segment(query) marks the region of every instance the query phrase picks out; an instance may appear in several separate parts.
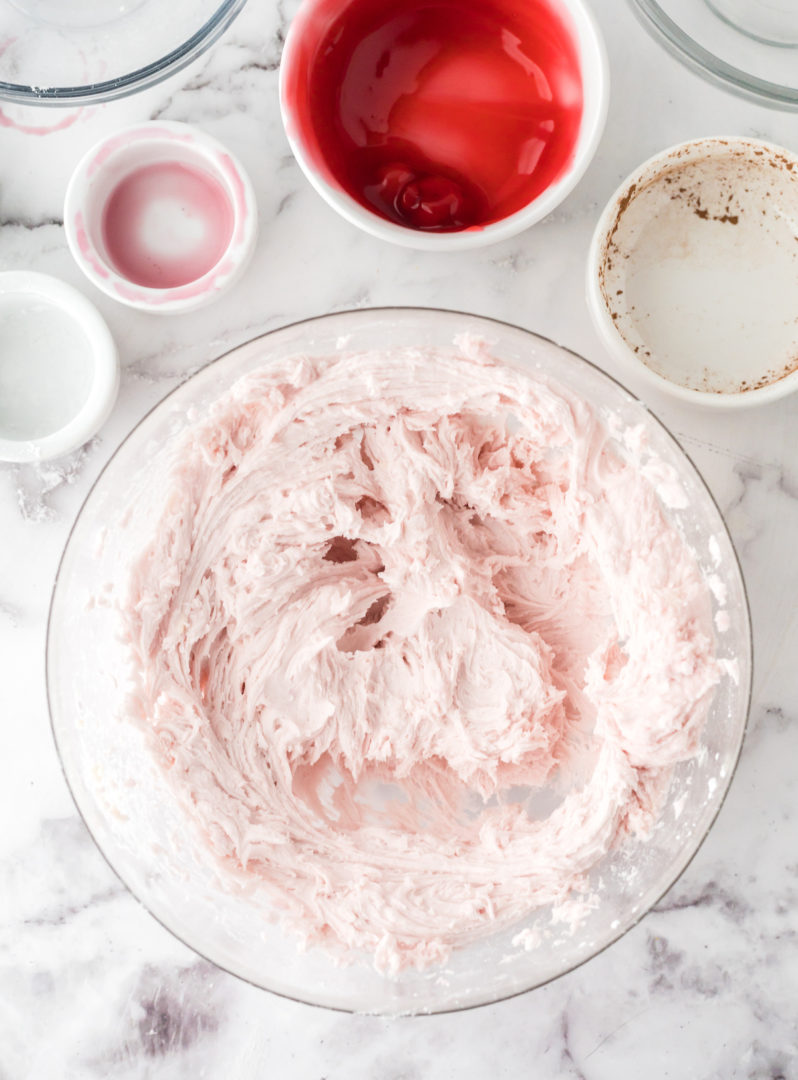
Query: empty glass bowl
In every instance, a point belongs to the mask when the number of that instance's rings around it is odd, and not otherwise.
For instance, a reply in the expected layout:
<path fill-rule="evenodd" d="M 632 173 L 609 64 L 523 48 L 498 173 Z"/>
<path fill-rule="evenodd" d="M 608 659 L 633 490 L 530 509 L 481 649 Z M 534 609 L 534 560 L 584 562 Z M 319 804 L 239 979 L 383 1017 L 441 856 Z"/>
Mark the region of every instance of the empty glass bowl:
<path fill-rule="evenodd" d="M 798 109 L 798 0 L 630 0 L 633 9 L 649 32 L 674 55 L 688 66 L 711 81 L 751 100 L 782 109 Z"/>
<path fill-rule="evenodd" d="M 305 321 L 265 335 L 225 355 L 189 379 L 146 416 L 115 453 L 88 496 L 70 535 L 56 580 L 48 628 L 47 685 L 55 739 L 73 796 L 98 846 L 126 885 L 162 924 L 199 953 L 238 976 L 278 994 L 327 1007 L 388 1014 L 439 1012 L 494 1002 L 545 983 L 590 958 L 625 933 L 651 908 L 686 867 L 713 823 L 733 774 L 743 737 L 749 701 L 751 669 L 750 625 L 743 583 L 734 550 L 717 507 L 697 471 L 670 434 L 642 404 L 606 374 L 573 353 L 522 329 L 465 314 L 423 309 L 384 309 L 347 312 Z M 352 965 L 340 967 L 319 948 L 300 953 L 293 938 L 267 919 L 263 900 L 252 892 L 235 893 L 221 886 L 218 871 L 154 761 L 140 729 L 125 716 L 129 659 L 120 631 L 117 588 L 123 592 L 129 563 L 145 547 L 154 520 L 147 508 L 158 502 L 171 443 L 197 413 L 227 390 L 239 376 L 283 357 L 398 347 L 447 348 L 461 332 L 484 338 L 497 358 L 552 380 L 592 403 L 613 431 L 635 428 L 662 465 L 675 469 L 687 499 L 683 510 L 669 511 L 716 594 L 725 599 L 728 626 L 718 637 L 718 654 L 736 663 L 739 679 L 723 678 L 710 709 L 699 755 L 676 767 L 663 814 L 647 841 L 631 841 L 611 852 L 590 873 L 600 901 L 576 930 L 551 920 L 551 909 L 538 909 L 520 923 L 454 951 L 444 965 L 391 977 L 377 972 L 370 956 L 354 957 Z M 522 930 L 533 949 L 513 941 Z"/>
<path fill-rule="evenodd" d="M 798 4 L 793 0 L 707 0 L 717 13 L 728 22 L 750 36 L 763 42 L 781 46 L 798 45 Z"/>
<path fill-rule="evenodd" d="M 201 55 L 225 31 L 247 0 L 130 0 L 0 0 L 0 98 L 22 104 L 55 105 L 93 104 L 122 97 L 162 81 Z"/>

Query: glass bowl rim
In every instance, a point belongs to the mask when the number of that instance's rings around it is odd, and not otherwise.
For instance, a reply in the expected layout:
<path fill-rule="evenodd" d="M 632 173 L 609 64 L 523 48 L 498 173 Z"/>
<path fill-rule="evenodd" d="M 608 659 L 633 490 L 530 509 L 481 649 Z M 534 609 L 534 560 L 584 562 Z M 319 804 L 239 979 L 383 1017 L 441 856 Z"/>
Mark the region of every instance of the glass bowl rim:
<path fill-rule="evenodd" d="M 181 70 L 204 53 L 227 29 L 245 6 L 248 0 L 220 0 L 218 7 L 206 22 L 181 44 L 155 60 L 120 76 L 98 82 L 66 87 L 35 88 L 29 85 L 0 80 L 0 100 L 26 105 L 60 107 L 98 104 L 126 97 L 136 92 L 156 85 Z"/>
<path fill-rule="evenodd" d="M 660 44 L 674 57 L 695 73 L 726 90 L 755 103 L 776 109 L 798 111 L 798 85 L 790 87 L 755 76 L 722 59 L 697 42 L 678 25 L 662 8 L 656 0 L 628 0 L 638 20 L 655 40 Z"/>
<path fill-rule="evenodd" d="M 592 961 L 628 934 L 657 906 L 683 875 L 703 846 L 723 807 L 738 767 L 750 720 L 753 685 L 754 645 L 748 592 L 739 557 L 721 510 L 703 475 L 668 427 L 646 406 L 645 402 L 597 364 L 548 337 L 506 320 L 445 308 L 410 305 L 381 306 L 341 310 L 292 321 L 259 334 L 225 351 L 189 374 L 148 409 L 114 449 L 88 490 L 72 522 L 56 569 L 47 616 L 45 651 L 45 686 L 51 733 L 64 780 L 77 812 L 98 852 L 127 891 L 161 927 L 197 956 L 233 977 L 258 989 L 298 1004 L 345 1014 L 357 1014 L 358 1010 L 343 1006 L 323 1004 L 271 989 L 212 960 L 154 913 L 115 867 L 109 855 L 96 839 L 84 815 L 66 771 L 55 724 L 51 690 L 50 648 L 54 630 L 52 616 L 64 561 L 76 528 L 89 501 L 119 452 L 146 421 L 196 375 L 222 361 L 243 347 L 265 340 L 278 333 L 317 323 L 348 317 L 429 314 L 439 314 L 480 321 L 517 332 L 554 346 L 595 371 L 644 408 L 648 416 L 680 452 L 709 498 L 728 540 L 741 586 L 749 663 L 748 687 L 744 699 L 744 719 L 739 732 L 737 748 L 712 818 L 662 893 L 621 930 L 595 951 L 535 985 L 500 994 L 489 1000 L 429 1009 L 408 1014 L 414 1017 L 452 1014 L 501 1003 L 547 986 Z"/>

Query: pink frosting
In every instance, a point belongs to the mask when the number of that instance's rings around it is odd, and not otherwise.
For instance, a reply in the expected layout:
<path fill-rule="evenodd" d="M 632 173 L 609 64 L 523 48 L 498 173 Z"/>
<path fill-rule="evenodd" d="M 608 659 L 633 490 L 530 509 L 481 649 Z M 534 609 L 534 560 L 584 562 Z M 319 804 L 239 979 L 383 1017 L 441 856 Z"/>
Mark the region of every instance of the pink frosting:
<path fill-rule="evenodd" d="M 255 883 L 305 943 L 321 942 L 342 958 L 370 953 L 382 970 L 440 963 L 454 946 L 520 920 L 541 904 L 573 905 L 592 867 L 629 833 L 645 834 L 658 816 L 673 764 L 694 755 L 720 669 L 715 657 L 710 597 L 694 559 L 638 468 L 623 462 L 605 428 L 587 403 L 490 358 L 478 342 L 464 340 L 449 351 L 404 350 L 277 362 L 241 379 L 180 437 L 161 517 L 132 574 L 126 618 L 137 663 L 135 708 L 176 791 L 224 868 L 230 889 Z"/>

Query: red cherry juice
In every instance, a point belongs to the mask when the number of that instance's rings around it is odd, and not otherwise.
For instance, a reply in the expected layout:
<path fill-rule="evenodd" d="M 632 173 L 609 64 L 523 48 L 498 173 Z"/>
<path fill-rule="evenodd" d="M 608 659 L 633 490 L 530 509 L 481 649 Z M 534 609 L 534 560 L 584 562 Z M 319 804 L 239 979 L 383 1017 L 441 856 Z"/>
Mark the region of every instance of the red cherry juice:
<path fill-rule="evenodd" d="M 294 59 L 282 87 L 290 124 L 326 181 L 346 191 L 364 207 L 402 226 L 429 231 L 454 231 L 484 226 L 519 211 L 559 179 L 572 159 L 580 127 L 583 100 L 578 51 L 566 14 L 555 0 L 415 0 L 398 4 L 389 0 L 312 0 L 297 17 Z"/>

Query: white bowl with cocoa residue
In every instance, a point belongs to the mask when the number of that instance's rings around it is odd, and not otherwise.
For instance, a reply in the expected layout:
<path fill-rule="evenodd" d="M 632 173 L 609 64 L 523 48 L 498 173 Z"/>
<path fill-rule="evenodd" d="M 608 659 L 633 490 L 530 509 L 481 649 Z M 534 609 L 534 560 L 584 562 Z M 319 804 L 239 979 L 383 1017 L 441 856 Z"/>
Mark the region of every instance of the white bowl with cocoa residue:
<path fill-rule="evenodd" d="M 588 259 L 587 300 L 596 325 L 613 358 L 650 386 L 683 400 L 712 407 L 741 407 L 776 400 L 798 388 L 798 156 L 787 149 L 744 137 L 712 137 L 679 144 L 649 159 L 624 182 L 608 203 L 595 230 Z"/>

